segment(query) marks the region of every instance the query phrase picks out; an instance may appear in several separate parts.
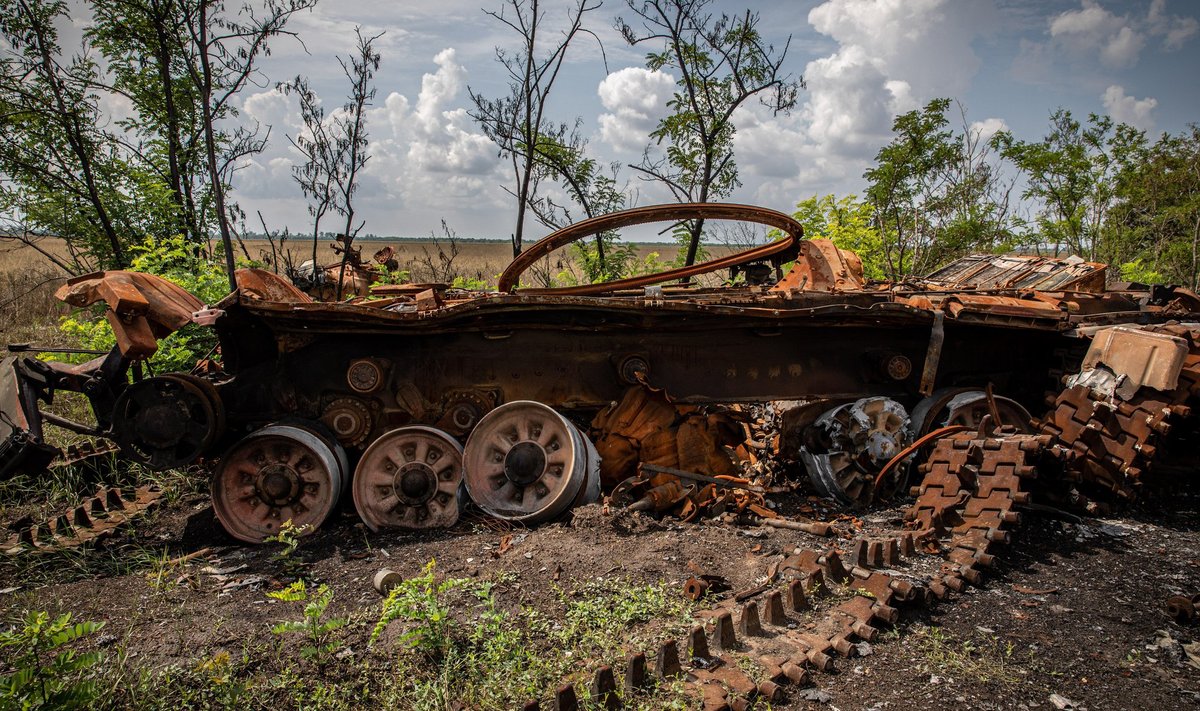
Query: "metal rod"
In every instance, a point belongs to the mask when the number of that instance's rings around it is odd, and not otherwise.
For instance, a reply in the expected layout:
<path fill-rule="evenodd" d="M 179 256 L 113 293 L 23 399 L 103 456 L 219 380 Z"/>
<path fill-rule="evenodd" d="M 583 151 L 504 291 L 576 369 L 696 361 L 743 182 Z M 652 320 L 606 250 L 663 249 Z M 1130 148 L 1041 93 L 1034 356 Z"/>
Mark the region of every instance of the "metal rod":
<path fill-rule="evenodd" d="M 638 468 L 654 473 L 672 475 L 677 477 L 710 484 L 726 488 L 739 489 L 761 494 L 768 493 L 762 487 L 730 481 L 718 478 L 677 469 L 650 464 L 642 463 Z"/>
<path fill-rule="evenodd" d="M 56 415 L 52 413 L 40 412 L 41 417 L 44 421 L 62 428 L 81 434 L 92 436 L 101 437 L 106 436 L 99 429 L 70 420 Z"/>
<path fill-rule="evenodd" d="M 105 355 L 110 351 L 104 350 L 86 349 L 63 347 L 65 348 L 51 347 L 44 347 L 26 343 L 24 344 L 8 344 L 6 348 L 11 353 L 23 353 L 27 352 L 42 353 L 63 353 L 78 354 Z"/>

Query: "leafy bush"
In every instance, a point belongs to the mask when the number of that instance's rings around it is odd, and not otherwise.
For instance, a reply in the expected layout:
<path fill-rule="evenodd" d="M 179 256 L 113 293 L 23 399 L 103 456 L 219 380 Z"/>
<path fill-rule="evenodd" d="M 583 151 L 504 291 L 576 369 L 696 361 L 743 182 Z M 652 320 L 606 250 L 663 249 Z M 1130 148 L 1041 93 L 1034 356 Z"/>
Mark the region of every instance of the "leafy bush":
<path fill-rule="evenodd" d="M 0 649 L 15 651 L 11 664 L 14 672 L 0 677 L 0 709 L 59 709 L 83 707 L 97 699 L 99 690 L 94 677 L 104 655 L 96 651 L 81 653 L 69 648 L 72 643 L 101 629 L 104 623 L 88 622 L 72 624 L 70 612 L 53 619 L 47 612 L 35 611 L 27 614 L 20 624 L 9 630 L 0 632 Z"/>
<path fill-rule="evenodd" d="M 181 237 L 162 239 L 150 238 L 130 248 L 133 258 L 129 270 L 154 274 L 174 283 L 206 303 L 215 303 L 228 293 L 228 277 L 218 262 L 209 260 L 200 254 L 195 245 L 188 243 Z M 210 328 L 188 325 L 158 342 L 158 350 L 150 361 L 151 367 L 161 372 L 189 370 L 216 345 L 216 336 Z M 110 350 L 115 344 L 115 337 L 104 315 L 104 306 L 100 304 L 63 318 L 59 327 L 81 347 L 96 350 Z M 86 360 L 89 356 L 78 356 L 76 362 Z"/>

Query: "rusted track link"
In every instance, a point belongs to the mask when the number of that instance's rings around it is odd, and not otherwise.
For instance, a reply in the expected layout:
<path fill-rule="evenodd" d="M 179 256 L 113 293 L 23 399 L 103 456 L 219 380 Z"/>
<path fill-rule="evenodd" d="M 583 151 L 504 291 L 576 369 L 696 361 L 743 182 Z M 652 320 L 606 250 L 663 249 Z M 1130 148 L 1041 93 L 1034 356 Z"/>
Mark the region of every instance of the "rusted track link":
<path fill-rule="evenodd" d="M 1052 435 L 1078 456 L 1078 463 L 1065 472 L 1067 479 L 1127 499 L 1136 497 L 1163 444 L 1175 425 L 1192 413 L 1189 403 L 1200 391 L 1200 332 L 1178 325 L 1146 326 L 1145 331 L 1163 333 L 1183 339 L 1188 345 L 1188 352 L 1183 360 L 1176 387 L 1168 393 L 1142 386 L 1129 398 L 1099 394 L 1086 384 L 1078 384 L 1060 391 L 1052 409 L 1041 425 L 1042 432 Z"/>
<path fill-rule="evenodd" d="M 115 534 L 117 530 L 157 505 L 164 493 L 156 486 L 149 485 L 126 489 L 101 487 L 94 496 L 85 499 L 68 513 L 63 513 L 51 520 L 25 527 L 9 538 L 2 546 L 8 556 L 76 547 L 97 542 Z"/>
<path fill-rule="evenodd" d="M 905 513 L 912 530 L 851 541 L 846 550 L 799 548 L 779 565 L 780 581 L 745 602 L 695 613 L 699 622 L 684 640 L 665 640 L 650 651 L 630 654 L 619 673 L 607 665 L 594 670 L 584 684 L 565 684 L 555 690 L 546 707 L 541 700 L 527 703 L 525 709 L 576 709 L 585 698 L 606 708 L 618 708 L 645 687 L 680 679 L 706 711 L 748 709 L 757 698 L 779 702 L 789 685 L 806 685 L 813 671 L 831 671 L 837 657 L 854 657 L 859 643 L 874 641 L 882 629 L 896 622 L 901 605 L 926 605 L 982 581 L 983 571 L 995 564 L 994 546 L 1009 540 L 1009 529 L 1020 521 L 1014 507 L 1028 500 L 1024 482 L 1036 475 L 1035 465 L 1042 460 L 1073 456 L 1045 435 L 980 436 L 961 434 L 941 440 L 930 457 L 916 503 Z M 905 570 L 909 562 L 934 550 L 942 559 L 940 571 L 927 579 Z M 852 594 L 812 619 L 813 602 L 827 594 L 832 584 Z M 756 679 L 743 666 L 762 670 Z M 939 544 L 939 536 L 950 535 L 944 546 Z"/>

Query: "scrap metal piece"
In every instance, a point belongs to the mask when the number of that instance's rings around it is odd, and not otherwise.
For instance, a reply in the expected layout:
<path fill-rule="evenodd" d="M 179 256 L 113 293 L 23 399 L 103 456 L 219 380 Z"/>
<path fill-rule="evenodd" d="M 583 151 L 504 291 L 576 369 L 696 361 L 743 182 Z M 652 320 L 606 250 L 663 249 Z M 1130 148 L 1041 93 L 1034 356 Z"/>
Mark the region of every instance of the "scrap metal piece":
<path fill-rule="evenodd" d="M 568 420 L 547 406 L 533 401 L 514 401 L 498 407 L 483 417 L 468 439 L 464 451 L 465 484 L 472 500 L 489 514 L 502 519 L 531 523 L 553 520 L 574 506 L 596 501 L 600 494 L 599 457 L 589 439 Z"/>
<path fill-rule="evenodd" d="M 157 351 L 157 341 L 191 322 L 193 314 L 204 307 L 203 303 L 185 290 L 164 278 L 144 273 L 120 271 L 102 271 L 70 279 L 55 292 L 56 298 L 76 307 L 84 307 L 103 301 L 108 307 L 105 314 L 115 334 L 118 348 L 123 356 L 132 360 L 148 358 Z"/>
<path fill-rule="evenodd" d="M 251 543 L 258 543 L 277 533 L 287 520 L 305 535 L 313 533 L 324 521 L 337 503 L 349 473 L 345 453 L 337 442 L 322 436 L 315 430 L 293 425 L 276 424 L 260 429 L 240 441 L 222 460 L 213 477 L 212 492 L 214 511 L 219 522 L 232 537 Z"/>
<path fill-rule="evenodd" d="M 944 322 L 945 314 L 942 310 L 933 311 L 933 322 L 919 389 L 920 394 L 927 396 L 931 395 L 935 386 L 937 373 L 945 338 Z"/>
<path fill-rule="evenodd" d="M 861 289 L 864 283 L 862 261 L 853 251 L 839 249 L 832 240 L 820 238 L 804 240 L 800 245 L 798 255 L 791 269 L 771 290 L 778 292 L 801 291 L 845 291 Z"/>
<path fill-rule="evenodd" d="M 1186 339 L 1164 332 L 1155 332 L 1131 326 L 1115 326 L 1096 331 L 1082 364 L 1082 371 L 1087 372 L 1103 364 L 1122 381 L 1113 390 L 1123 399 L 1130 399 L 1139 388 L 1145 386 L 1165 393 L 1176 389 L 1189 349 Z"/>
<path fill-rule="evenodd" d="M 243 268 L 235 271 L 235 279 L 240 293 L 251 298 L 266 301 L 286 303 L 310 303 L 314 300 L 299 289 L 289 281 L 278 275 L 266 270 L 254 268 Z"/>
<path fill-rule="evenodd" d="M 968 288 L 981 289 L 1017 289 L 1053 291 L 1103 292 L 1105 284 L 1106 264 L 1088 262 L 1076 256 L 1058 258 L 1029 255 L 971 255 L 956 260 L 920 280 L 926 287 L 947 290 Z"/>
<path fill-rule="evenodd" d="M 352 488 L 355 507 L 365 524 L 373 531 L 389 528 L 416 529 L 445 528 L 457 522 L 460 511 L 459 494 L 463 478 L 463 447 L 449 435 L 433 428 L 421 426 L 409 426 L 390 431 L 373 442 L 364 453 L 356 469 Z"/>
<path fill-rule="evenodd" d="M 1189 597 L 1185 595 L 1178 595 L 1172 596 L 1167 600 L 1166 605 L 1167 613 L 1178 623 L 1182 625 L 1190 624 L 1195 621 L 1200 614 L 1200 610 L 1197 606 L 1200 602 L 1200 594 Z"/>
<path fill-rule="evenodd" d="M 9 538 L 3 545 L 4 552 L 9 555 L 43 552 L 93 544 L 115 535 L 121 528 L 155 507 L 163 496 L 163 491 L 154 485 L 146 485 L 133 489 L 99 488 L 94 496 L 84 499 L 68 513 L 63 513 L 45 522 L 25 527 Z"/>

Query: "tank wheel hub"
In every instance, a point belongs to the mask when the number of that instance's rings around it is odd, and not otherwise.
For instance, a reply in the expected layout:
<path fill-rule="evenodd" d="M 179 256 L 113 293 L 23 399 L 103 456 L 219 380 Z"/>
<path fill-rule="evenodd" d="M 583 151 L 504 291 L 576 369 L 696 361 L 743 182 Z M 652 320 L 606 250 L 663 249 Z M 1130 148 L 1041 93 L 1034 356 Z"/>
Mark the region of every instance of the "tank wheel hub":
<path fill-rule="evenodd" d="M 346 469 L 344 452 L 334 439 L 306 426 L 292 425 L 271 425 L 253 433 L 236 444 L 225 456 L 215 474 L 212 486 L 214 509 L 219 521 L 230 534 L 242 541 L 257 543 L 276 533 L 284 522 L 291 520 L 293 525 L 310 533 L 322 524 L 332 511 L 341 493 Z"/>
<path fill-rule="evenodd" d="M 447 527 L 457 522 L 461 506 L 460 493 L 462 482 L 462 447 L 452 436 L 438 429 L 422 426 L 407 426 L 387 432 L 369 446 L 358 464 L 353 485 L 355 506 L 364 523 L 372 530 L 391 528 L 420 529 Z"/>

